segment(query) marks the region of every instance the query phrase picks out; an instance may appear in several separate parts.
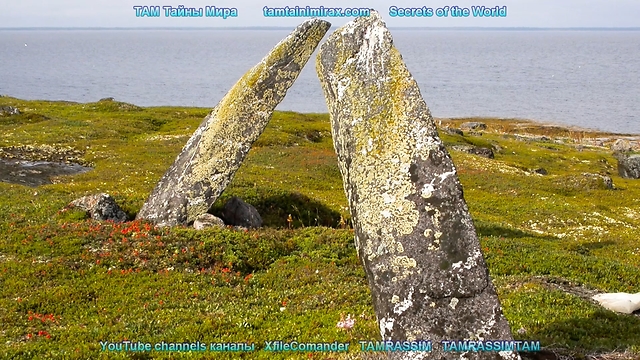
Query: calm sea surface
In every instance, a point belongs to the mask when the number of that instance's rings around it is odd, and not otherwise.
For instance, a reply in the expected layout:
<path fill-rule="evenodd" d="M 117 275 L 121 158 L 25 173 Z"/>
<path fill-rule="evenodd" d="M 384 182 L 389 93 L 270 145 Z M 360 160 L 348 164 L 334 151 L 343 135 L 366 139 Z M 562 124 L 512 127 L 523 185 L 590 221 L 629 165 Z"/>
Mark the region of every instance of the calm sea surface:
<path fill-rule="evenodd" d="M 640 31 L 532 31 L 392 30 L 395 43 L 420 87 L 425 99 L 435 117 L 488 116 L 530 119 L 626 133 L 640 133 Z M 213 107 L 242 74 L 254 65 L 280 40 L 288 34 L 289 30 L 0 30 L 0 94 L 26 99 L 66 100 L 88 102 L 108 97 L 142 106 L 167 105 Z M 314 55 L 278 109 L 305 112 L 328 112 L 316 73 Z"/>

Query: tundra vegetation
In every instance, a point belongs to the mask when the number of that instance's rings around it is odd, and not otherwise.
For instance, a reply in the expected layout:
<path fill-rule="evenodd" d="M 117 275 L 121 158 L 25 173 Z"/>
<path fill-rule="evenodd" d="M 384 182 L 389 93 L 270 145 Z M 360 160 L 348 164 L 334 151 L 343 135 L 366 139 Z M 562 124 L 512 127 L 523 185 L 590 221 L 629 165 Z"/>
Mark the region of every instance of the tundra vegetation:
<path fill-rule="evenodd" d="M 132 220 L 156 184 L 209 110 L 203 108 L 141 107 L 108 99 L 93 103 L 54 101 L 27 101 L 0 96 L 0 105 L 16 106 L 21 113 L 0 117 L 0 154 L 34 158 L 41 151 L 70 153 L 94 169 L 78 175 L 54 177 L 53 184 L 30 187 L 0 181 L 0 358 L 201 358 L 203 353 L 150 352 L 133 354 L 101 352 L 100 341 L 183 342 L 255 342 L 257 352 L 216 354 L 220 358 L 374 358 L 360 353 L 357 341 L 380 339 L 366 278 L 355 249 L 346 200 L 331 137 L 328 115 L 276 112 L 232 181 L 210 211 L 219 215 L 226 200 L 235 195 L 256 207 L 264 219 L 263 229 L 243 231 L 214 228 L 199 231 L 186 227 L 158 228 L 141 220 L 118 224 L 89 220 L 84 212 L 65 208 L 70 201 L 90 193 L 109 192 Z M 596 354 L 625 359 L 640 357 L 640 316 L 613 313 L 598 306 L 589 296 L 599 292 L 639 292 L 640 248 L 637 233 L 640 223 L 640 181 L 620 178 L 607 139 L 599 147 L 596 138 L 614 139 L 617 135 L 563 128 L 514 119 L 468 119 L 442 119 L 440 135 L 452 155 L 504 313 L 516 339 L 541 340 L 542 348 L 576 360 Z M 352 341 L 349 353 L 292 354 L 263 352 L 264 341 Z M 455 144 L 493 148 L 494 160 L 451 149 Z M 466 120 L 486 123 L 487 129 L 456 134 L 443 127 L 457 128 Z M 613 179 L 614 189 L 583 173 L 607 174 Z M 350 331 L 335 325 L 349 313 L 355 321 Z M 533 171 L 544 167 L 546 176 Z"/>

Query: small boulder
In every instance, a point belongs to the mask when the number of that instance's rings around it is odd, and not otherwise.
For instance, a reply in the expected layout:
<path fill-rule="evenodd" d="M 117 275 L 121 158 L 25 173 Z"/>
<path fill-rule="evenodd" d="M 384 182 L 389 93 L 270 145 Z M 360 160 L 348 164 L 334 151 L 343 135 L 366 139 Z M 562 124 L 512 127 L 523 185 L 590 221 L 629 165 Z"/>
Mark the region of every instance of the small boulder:
<path fill-rule="evenodd" d="M 462 129 L 473 130 L 484 130 L 488 127 L 487 126 L 485 123 L 479 122 L 465 122 L 460 125 L 461 130 Z"/>
<path fill-rule="evenodd" d="M 239 198 L 234 196 L 226 202 L 223 210 L 222 215 L 226 223 L 230 225 L 248 228 L 258 228 L 262 226 L 262 219 L 256 208 L 251 205 L 246 203 Z"/>
<path fill-rule="evenodd" d="M 617 156 L 618 164 L 618 171 L 619 175 L 623 178 L 634 179 L 640 179 L 640 155 L 633 155 L 627 156 L 621 155 Z"/>
<path fill-rule="evenodd" d="M 205 213 L 196 218 L 193 225 L 194 229 L 199 230 L 212 227 L 217 227 L 224 228 L 225 224 L 223 220 L 209 213 Z"/>
<path fill-rule="evenodd" d="M 457 135 L 464 136 L 464 134 L 462 130 L 456 128 L 452 128 L 446 127 L 442 129 L 443 132 L 450 135 Z"/>
<path fill-rule="evenodd" d="M 578 191 L 599 190 L 611 190 L 615 188 L 612 179 L 608 176 L 595 173 L 582 173 L 581 175 L 559 176 L 554 182 L 558 187 L 570 192 Z"/>
<path fill-rule="evenodd" d="M 0 106 L 0 116 L 8 116 L 21 114 L 18 108 L 11 106 Z"/>
<path fill-rule="evenodd" d="M 494 154 L 493 150 L 489 148 L 478 147 L 474 147 L 468 151 L 471 155 L 472 154 L 487 158 L 492 159 L 494 158 Z"/>
<path fill-rule="evenodd" d="M 628 152 L 632 150 L 632 146 L 630 142 L 628 140 L 622 139 L 617 139 L 611 146 L 611 150 L 615 152 Z"/>
<path fill-rule="evenodd" d="M 582 175 L 595 181 L 597 185 L 598 185 L 601 189 L 603 185 L 605 189 L 610 190 L 614 189 L 614 185 L 612 180 L 610 176 L 598 174 L 596 173 L 583 173 Z"/>
<path fill-rule="evenodd" d="M 121 210 L 121 209 L 110 195 L 105 193 L 90 195 L 75 200 L 70 203 L 69 206 L 78 208 L 88 212 L 91 218 L 95 220 L 104 221 L 124 222 L 127 221 L 127 216 L 125 212 Z"/>
<path fill-rule="evenodd" d="M 614 189 L 614 185 L 612 180 L 610 176 L 602 175 L 600 175 L 606 188 L 610 190 Z"/>
<path fill-rule="evenodd" d="M 494 158 L 494 153 L 492 149 L 488 148 L 479 147 L 468 145 L 455 145 L 451 147 L 453 150 L 465 152 L 467 153 L 476 155 L 487 158 L 492 159 Z"/>
<path fill-rule="evenodd" d="M 533 172 L 541 175 L 547 175 L 548 173 L 546 169 L 542 168 L 536 168 L 538 169 L 534 169 Z"/>

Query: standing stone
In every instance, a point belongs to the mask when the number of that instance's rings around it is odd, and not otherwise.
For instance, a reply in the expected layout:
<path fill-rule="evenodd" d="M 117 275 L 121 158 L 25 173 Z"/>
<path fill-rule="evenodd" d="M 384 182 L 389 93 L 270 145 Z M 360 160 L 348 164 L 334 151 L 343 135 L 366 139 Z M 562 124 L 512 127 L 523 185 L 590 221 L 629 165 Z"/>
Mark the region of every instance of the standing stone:
<path fill-rule="evenodd" d="M 275 108 L 285 95 L 288 89 L 293 83 L 330 26 L 327 21 L 312 19 L 304 22 L 272 49 L 270 53 L 258 64 L 246 73 L 232 88 L 204 120 L 189 140 L 173 164 L 161 179 L 138 214 L 137 219 L 145 219 L 161 226 L 169 226 L 192 223 L 199 215 L 206 213 L 230 182 L 255 141 L 264 130 Z"/>
<path fill-rule="evenodd" d="M 440 340 L 485 339 L 511 340 L 512 336 L 487 269 L 454 165 L 437 133 L 433 118 L 421 95 L 417 84 L 407 69 L 398 50 L 393 46 L 392 37 L 378 14 L 372 11 L 371 16 L 356 19 L 334 32 L 320 48 L 317 61 L 317 70 L 324 92 L 330 114 L 334 144 L 355 229 L 355 242 L 370 285 L 382 340 L 433 340 L 432 353 L 393 352 L 388 355 L 395 359 L 416 359 L 424 357 L 439 359 L 461 358 L 461 353 L 445 352 L 440 345 Z M 495 353 L 480 352 L 464 354 L 466 359 L 519 359 L 516 352 Z"/>

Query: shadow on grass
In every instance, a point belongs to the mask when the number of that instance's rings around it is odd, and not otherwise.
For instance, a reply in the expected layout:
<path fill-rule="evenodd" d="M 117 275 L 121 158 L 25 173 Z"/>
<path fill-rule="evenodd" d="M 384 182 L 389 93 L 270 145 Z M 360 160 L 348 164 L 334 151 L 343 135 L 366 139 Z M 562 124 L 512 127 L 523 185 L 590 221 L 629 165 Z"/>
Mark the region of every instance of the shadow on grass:
<path fill-rule="evenodd" d="M 521 231 L 523 230 L 517 229 L 509 228 L 498 225 L 494 223 L 490 223 L 482 221 L 474 220 L 474 224 L 477 232 L 480 237 L 494 237 L 517 238 L 534 238 L 550 240 L 557 240 L 557 238 L 553 236 L 547 235 L 542 235 L 531 232 Z"/>
<path fill-rule="evenodd" d="M 245 198 L 240 194 L 237 195 L 255 207 L 258 211 L 262 218 L 264 227 L 283 228 L 291 227 L 296 228 L 314 226 L 322 226 L 335 228 L 339 226 L 341 214 L 338 212 L 329 208 L 324 204 L 299 193 L 291 192 L 288 192 L 266 197 L 259 197 L 256 199 L 249 199 Z M 226 199 L 223 201 L 218 202 L 210 212 L 217 216 L 220 216 Z M 291 215 L 291 224 L 288 223 L 289 215 Z"/>
<path fill-rule="evenodd" d="M 609 246 L 616 245 L 616 242 L 609 240 L 605 241 L 599 242 L 588 242 L 584 243 L 572 244 L 568 246 L 568 250 L 575 252 L 579 254 L 587 256 L 590 255 L 593 250 L 597 250 Z"/>
<path fill-rule="evenodd" d="M 609 246 L 616 245 L 615 241 L 608 240 L 606 241 L 599 242 L 595 241 L 591 242 L 583 243 L 582 246 L 590 250 L 594 250 L 603 248 Z"/>
<path fill-rule="evenodd" d="M 636 331 L 640 328 L 640 314 L 637 312 L 631 315 L 619 314 L 602 309 L 598 309 L 591 313 L 584 316 L 577 316 L 564 320 L 555 321 L 537 331 L 526 335 L 531 339 L 540 339 L 543 350 L 546 346 L 556 346 L 565 347 L 572 351 L 587 354 L 613 352 L 625 352 L 640 344 L 640 332 Z M 558 338 L 558 334 L 562 334 L 561 339 Z"/>

